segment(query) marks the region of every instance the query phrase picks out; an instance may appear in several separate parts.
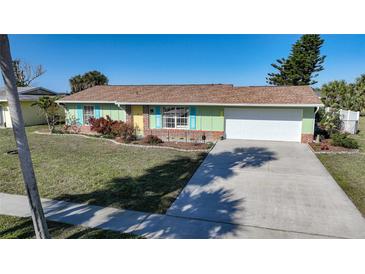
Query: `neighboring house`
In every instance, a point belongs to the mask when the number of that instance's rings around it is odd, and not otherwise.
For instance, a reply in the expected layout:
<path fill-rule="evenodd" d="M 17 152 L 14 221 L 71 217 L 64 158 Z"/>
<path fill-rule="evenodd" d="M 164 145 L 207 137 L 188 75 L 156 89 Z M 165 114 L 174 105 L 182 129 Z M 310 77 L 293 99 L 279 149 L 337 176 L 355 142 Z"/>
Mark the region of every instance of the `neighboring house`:
<path fill-rule="evenodd" d="M 44 96 L 54 96 L 58 94 L 50 90 L 46 89 L 42 87 L 18 87 L 18 91 L 24 120 L 26 126 L 42 124 L 46 124 L 45 116 L 41 112 L 39 108 L 31 105 L 38 100 L 39 97 Z M 4 87 L 0 89 L 0 127 L 12 127 L 11 119 L 5 91 Z"/>
<path fill-rule="evenodd" d="M 57 101 L 66 108 L 66 123 L 77 122 L 85 130 L 89 129 L 88 121 L 90 117 L 104 117 L 108 115 L 114 120 L 119 120 L 133 123 L 138 129 L 138 133 L 142 136 L 150 134 L 156 135 L 164 139 L 185 140 L 200 140 L 204 134 L 207 140 L 215 140 L 221 137 L 232 139 L 244 139 L 307 142 L 312 141 L 314 132 L 315 114 L 316 109 L 323 105 L 310 86 L 260 86 L 238 87 L 226 84 L 209 84 L 207 85 L 136 85 L 96 86 L 63 98 Z"/>

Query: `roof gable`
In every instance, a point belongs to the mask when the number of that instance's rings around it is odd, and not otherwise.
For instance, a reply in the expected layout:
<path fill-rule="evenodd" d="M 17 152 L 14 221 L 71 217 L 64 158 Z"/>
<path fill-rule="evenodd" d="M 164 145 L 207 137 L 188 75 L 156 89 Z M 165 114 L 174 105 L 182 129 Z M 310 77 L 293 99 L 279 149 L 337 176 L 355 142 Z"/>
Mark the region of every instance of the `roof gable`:
<path fill-rule="evenodd" d="M 24 100 L 29 101 L 33 101 L 38 100 L 39 97 L 44 96 L 54 96 L 58 95 L 57 93 L 48 89 L 41 87 L 18 87 L 17 89 L 19 94 L 19 98 L 22 102 Z M 6 89 L 7 88 L 4 87 L 0 88 L 0 101 L 7 101 L 6 94 Z"/>
<path fill-rule="evenodd" d="M 42 87 L 34 87 L 22 88 L 18 87 L 18 92 L 23 95 L 47 95 L 52 96 L 56 95 L 56 93 L 52 91 Z"/>

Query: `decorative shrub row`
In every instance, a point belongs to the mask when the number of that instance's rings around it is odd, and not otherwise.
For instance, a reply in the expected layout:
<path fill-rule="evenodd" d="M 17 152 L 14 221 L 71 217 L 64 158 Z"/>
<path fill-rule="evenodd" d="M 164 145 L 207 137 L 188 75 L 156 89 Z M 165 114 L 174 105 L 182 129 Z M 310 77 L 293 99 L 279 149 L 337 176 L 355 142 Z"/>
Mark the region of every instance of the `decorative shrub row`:
<path fill-rule="evenodd" d="M 357 140 L 354 139 L 348 136 L 348 134 L 344 133 L 335 133 L 333 134 L 332 135 L 332 145 L 337 146 L 339 146 L 352 149 L 357 149 L 359 146 Z"/>
<path fill-rule="evenodd" d="M 106 137 L 120 137 L 123 141 L 128 142 L 134 141 L 136 139 L 135 130 L 132 124 L 126 123 L 122 121 L 120 121 L 112 120 L 107 114 L 106 118 L 103 117 L 99 118 L 95 118 L 91 117 L 89 120 L 90 126 L 91 131 L 94 131 Z"/>

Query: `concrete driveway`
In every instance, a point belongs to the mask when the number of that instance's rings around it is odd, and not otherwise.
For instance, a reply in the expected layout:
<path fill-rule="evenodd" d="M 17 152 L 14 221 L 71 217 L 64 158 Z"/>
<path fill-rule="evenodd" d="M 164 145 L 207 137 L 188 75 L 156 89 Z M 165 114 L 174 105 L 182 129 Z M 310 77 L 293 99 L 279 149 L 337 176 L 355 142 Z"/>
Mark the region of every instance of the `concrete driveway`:
<path fill-rule="evenodd" d="M 209 229 L 214 230 L 215 237 L 220 238 L 329 238 L 333 237 L 346 238 L 365 238 L 365 221 L 360 213 L 312 152 L 305 144 L 281 142 L 230 140 L 218 142 L 168 211 L 166 215 L 207 221 L 213 224 Z M 213 233 L 206 233 L 207 237 Z"/>

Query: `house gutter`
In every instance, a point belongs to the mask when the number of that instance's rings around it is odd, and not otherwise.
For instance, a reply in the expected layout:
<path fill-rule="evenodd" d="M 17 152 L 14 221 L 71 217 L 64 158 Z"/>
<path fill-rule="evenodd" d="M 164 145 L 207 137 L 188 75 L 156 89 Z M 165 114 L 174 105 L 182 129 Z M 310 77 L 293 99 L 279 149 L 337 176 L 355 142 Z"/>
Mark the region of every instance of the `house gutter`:
<path fill-rule="evenodd" d="M 227 104 L 221 103 L 223 104 L 215 103 L 192 103 L 170 102 L 169 103 L 163 102 L 158 102 L 154 103 L 148 102 L 128 102 L 106 101 L 75 101 L 59 100 L 55 101 L 58 103 L 110 103 L 108 104 L 113 103 L 119 107 L 121 106 L 119 105 L 163 105 L 167 106 L 171 105 L 192 106 L 220 106 L 243 107 L 296 107 L 314 107 L 318 108 L 322 106 L 324 105 L 322 104 L 246 104 L 248 103 L 242 104 Z"/>

